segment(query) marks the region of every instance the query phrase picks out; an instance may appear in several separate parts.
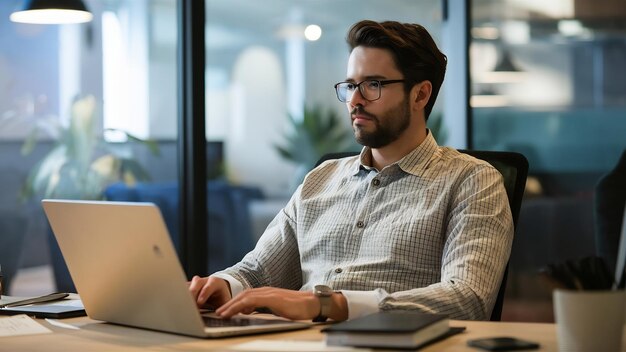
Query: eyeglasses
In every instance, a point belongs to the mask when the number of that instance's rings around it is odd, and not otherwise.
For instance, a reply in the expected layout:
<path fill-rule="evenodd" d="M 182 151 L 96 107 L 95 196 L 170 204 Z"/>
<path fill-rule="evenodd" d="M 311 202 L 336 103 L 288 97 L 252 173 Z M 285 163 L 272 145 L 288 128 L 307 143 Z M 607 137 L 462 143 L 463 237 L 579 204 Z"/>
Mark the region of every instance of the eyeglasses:
<path fill-rule="evenodd" d="M 403 82 L 406 80 L 401 79 L 397 80 L 364 80 L 359 83 L 347 82 L 340 82 L 334 85 L 336 91 L 337 97 L 341 102 L 349 102 L 357 89 L 358 89 L 363 98 L 368 101 L 374 101 L 380 99 L 381 95 L 381 88 L 385 85 L 395 83 Z"/>

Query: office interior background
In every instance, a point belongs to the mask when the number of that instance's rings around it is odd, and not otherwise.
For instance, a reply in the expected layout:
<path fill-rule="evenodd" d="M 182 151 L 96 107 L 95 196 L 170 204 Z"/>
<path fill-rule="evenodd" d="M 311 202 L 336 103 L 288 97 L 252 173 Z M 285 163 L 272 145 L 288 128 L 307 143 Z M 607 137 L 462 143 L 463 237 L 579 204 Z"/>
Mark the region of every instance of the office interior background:
<path fill-rule="evenodd" d="M 626 8 L 622 0 L 554 0 L 550 1 L 504 0 L 445 1 L 441 0 L 295 0 L 205 0 L 205 70 L 194 74 L 204 78 L 205 114 L 194 119 L 204 119 L 206 143 L 206 232 L 186 235 L 206 237 L 206 274 L 234 263 L 251 248 L 321 151 L 319 145 L 334 135 L 330 150 L 356 150 L 345 106 L 336 99 L 333 84 L 344 79 L 348 50 L 344 37 L 350 25 L 362 18 L 420 23 L 426 27 L 449 58 L 450 69 L 429 124 L 439 144 L 462 148 L 517 151 L 529 158 L 530 172 L 511 257 L 503 320 L 552 321 L 551 287 L 538 275 L 542 266 L 596 254 L 593 193 L 600 178 L 611 171 L 626 148 Z M 21 1 L 0 1 L 0 262 L 10 294 L 25 295 L 72 289 L 39 202 L 46 194 L 22 192 L 42 159 L 55 176 L 45 189 L 58 198 L 153 201 L 160 207 L 175 244 L 180 252 L 188 243 L 180 240 L 179 187 L 180 152 L 179 129 L 179 30 L 187 19 L 179 14 L 176 0 L 85 0 L 95 20 L 81 25 L 39 25 L 11 23 L 9 15 Z M 72 146 L 67 136 L 78 128 L 94 156 L 88 160 L 66 160 L 61 173 L 54 173 L 62 164 L 49 152 L 57 145 Z M 460 6 L 466 24 L 458 27 L 451 16 Z M 134 183 L 128 171 L 143 171 L 149 179 Z M 157 144 L 158 153 L 120 131 Z M 83 182 L 78 179 L 95 169 L 102 177 Z M 125 170 L 117 170 L 120 160 L 132 163 Z M 278 147 L 299 153 L 290 159 Z M 337 122 L 331 129 L 324 128 L 331 120 Z"/>

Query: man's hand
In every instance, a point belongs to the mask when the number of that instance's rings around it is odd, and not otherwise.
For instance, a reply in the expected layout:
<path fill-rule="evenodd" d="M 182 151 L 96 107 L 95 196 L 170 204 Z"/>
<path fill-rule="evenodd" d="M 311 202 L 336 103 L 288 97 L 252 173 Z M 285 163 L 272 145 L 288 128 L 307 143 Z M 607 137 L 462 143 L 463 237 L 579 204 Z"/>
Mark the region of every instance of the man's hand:
<path fill-rule="evenodd" d="M 320 314 L 320 305 L 319 298 L 314 295 L 312 291 L 298 291 L 268 287 L 262 287 L 244 291 L 217 309 L 216 312 L 220 317 L 229 318 L 238 313 L 250 314 L 257 308 L 268 308 L 275 314 L 293 320 L 307 320 L 312 319 Z M 341 293 L 336 293 L 332 296 L 333 306 L 331 310 L 330 318 L 336 320 L 346 320 L 348 316 L 347 302 Z"/>
<path fill-rule="evenodd" d="M 223 305 L 231 299 L 231 294 L 229 285 L 227 281 L 223 279 L 214 277 L 204 277 L 194 276 L 190 282 L 189 289 L 196 302 L 199 307 L 207 307 L 215 309 Z"/>

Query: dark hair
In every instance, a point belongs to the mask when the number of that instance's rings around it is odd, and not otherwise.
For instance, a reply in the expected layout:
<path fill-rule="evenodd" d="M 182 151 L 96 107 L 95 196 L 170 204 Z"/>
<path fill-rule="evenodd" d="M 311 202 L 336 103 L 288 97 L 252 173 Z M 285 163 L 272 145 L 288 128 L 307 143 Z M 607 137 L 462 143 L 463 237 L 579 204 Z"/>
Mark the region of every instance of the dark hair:
<path fill-rule="evenodd" d="M 386 49 L 390 51 L 397 66 L 404 76 L 405 82 L 405 90 L 408 91 L 417 83 L 427 80 L 432 83 L 432 92 L 429 100 L 425 108 L 425 115 L 426 121 L 431 113 L 444 78 L 447 62 L 447 57 L 438 48 L 432 37 L 424 27 L 418 24 L 401 23 L 393 21 L 376 22 L 369 20 L 363 20 L 353 25 L 348 32 L 346 40 L 352 50 L 358 46 Z"/>

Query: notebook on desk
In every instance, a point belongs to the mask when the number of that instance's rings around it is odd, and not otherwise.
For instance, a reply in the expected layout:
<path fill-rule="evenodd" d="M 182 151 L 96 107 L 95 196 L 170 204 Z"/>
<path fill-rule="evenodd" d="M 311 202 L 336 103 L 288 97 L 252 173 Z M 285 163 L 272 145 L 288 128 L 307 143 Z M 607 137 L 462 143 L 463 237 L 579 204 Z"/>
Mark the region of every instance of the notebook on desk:
<path fill-rule="evenodd" d="M 94 201 L 43 200 L 42 204 L 45 212 L 88 316 L 94 319 L 129 326 L 200 337 L 220 337 L 306 328 L 308 324 L 282 320 L 268 320 L 246 316 L 225 320 L 200 313 L 188 289 L 187 280 L 158 207 L 151 203 L 105 202 Z"/>

